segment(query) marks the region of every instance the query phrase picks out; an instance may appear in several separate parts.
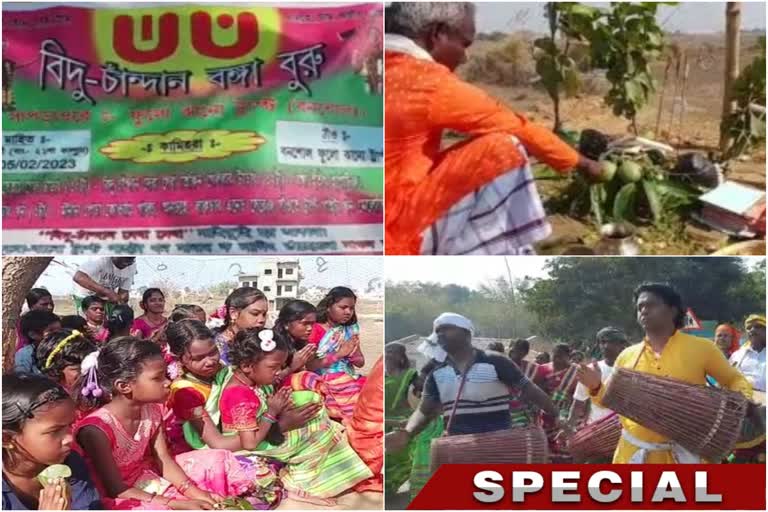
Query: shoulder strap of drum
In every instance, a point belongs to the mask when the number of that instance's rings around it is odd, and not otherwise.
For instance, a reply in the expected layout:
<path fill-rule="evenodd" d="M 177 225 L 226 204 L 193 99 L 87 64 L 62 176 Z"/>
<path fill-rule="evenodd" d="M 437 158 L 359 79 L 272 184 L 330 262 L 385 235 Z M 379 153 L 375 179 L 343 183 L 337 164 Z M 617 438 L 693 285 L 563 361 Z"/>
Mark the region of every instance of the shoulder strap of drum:
<path fill-rule="evenodd" d="M 638 365 L 639 361 L 643 354 L 646 348 L 645 345 L 645 341 L 643 341 L 636 357 L 630 369 L 635 370 L 637 365 Z"/>
<path fill-rule="evenodd" d="M 465 371 L 462 375 L 457 394 L 443 435 L 449 435 L 450 429 L 453 423 L 455 415 L 457 410 L 458 404 L 462 394 L 467 378 L 469 372 L 473 364 L 471 364 Z"/>

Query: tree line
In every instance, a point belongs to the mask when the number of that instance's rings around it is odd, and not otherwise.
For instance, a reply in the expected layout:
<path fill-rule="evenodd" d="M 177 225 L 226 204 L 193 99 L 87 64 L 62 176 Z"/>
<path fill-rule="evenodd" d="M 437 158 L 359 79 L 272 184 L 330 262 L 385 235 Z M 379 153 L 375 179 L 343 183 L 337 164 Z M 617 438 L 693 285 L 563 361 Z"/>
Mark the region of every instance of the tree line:
<path fill-rule="evenodd" d="M 553 258 L 546 263 L 547 278 L 527 278 L 510 281 L 502 277 L 489 281 L 474 289 L 456 285 L 419 282 L 388 282 L 386 288 L 386 342 L 415 334 L 426 335 L 431 332 L 433 319 L 443 311 L 452 311 L 469 317 L 476 326 L 477 336 L 509 339 L 538 335 L 550 340 L 566 342 L 575 347 L 591 350 L 596 331 L 611 324 L 622 329 L 635 341 L 642 334 L 636 320 L 632 297 L 634 289 L 643 282 L 669 282 L 680 292 L 686 306 L 692 308 L 700 319 L 742 324 L 748 314 L 765 311 L 765 259 L 755 265 L 738 258 L 689 257 L 685 258 L 645 257 L 641 258 Z"/>

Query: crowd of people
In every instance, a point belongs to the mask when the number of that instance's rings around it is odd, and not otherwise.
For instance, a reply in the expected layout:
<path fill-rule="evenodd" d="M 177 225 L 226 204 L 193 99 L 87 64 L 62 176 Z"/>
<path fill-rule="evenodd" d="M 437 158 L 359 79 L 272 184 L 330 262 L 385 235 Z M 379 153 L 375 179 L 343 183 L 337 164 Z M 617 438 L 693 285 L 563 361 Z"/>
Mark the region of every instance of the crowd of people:
<path fill-rule="evenodd" d="M 728 461 L 765 463 L 765 316 L 752 314 L 745 321 L 746 340 L 740 344 L 741 334 L 730 325 L 718 327 L 715 340 L 707 340 L 687 334 L 682 330 L 685 311 L 681 296 L 669 284 L 651 283 L 638 286 L 633 297 L 638 321 L 645 334 L 642 342 L 631 344 L 623 330 L 607 326 L 597 332 L 595 348 L 600 357 L 588 359 L 583 352 L 572 350 L 568 344 L 557 344 L 551 352 L 541 352 L 530 358 L 530 338 L 512 340 L 506 348 L 502 342 L 494 342 L 483 350 L 473 345 L 474 326 L 470 320 L 455 313 L 444 313 L 434 320 L 434 332 L 418 349 L 428 362 L 420 371 L 414 369 L 404 344 L 393 342 L 385 346 L 386 420 L 386 491 L 388 498 L 404 491 L 407 481 L 412 500 L 430 477 L 430 444 L 439 436 L 485 433 L 537 424 L 546 432 L 551 462 L 574 462 L 568 447 L 576 432 L 615 414 L 601 402 L 615 368 L 626 368 L 652 375 L 660 375 L 696 385 L 718 386 L 739 392 L 752 400 L 753 392 L 762 393 L 763 408 L 753 406 L 750 413 L 762 415 L 762 432 L 751 432 L 749 439 L 740 439 Z M 626 417 L 619 416 L 622 434 L 612 457 L 612 463 L 676 463 L 685 461 L 679 456 L 681 446 Z M 582 462 L 609 463 L 611 458 L 593 458 Z M 453 415 L 451 432 L 444 432 L 448 419 Z M 694 456 L 696 462 L 706 462 L 700 457 Z"/>
<path fill-rule="evenodd" d="M 383 357 L 364 375 L 365 356 L 361 349 L 354 291 L 344 287 L 333 287 L 317 305 L 294 299 L 281 307 L 273 326 L 268 327 L 269 301 L 259 289 L 245 286 L 232 291 L 221 308 L 211 314 L 194 304 L 178 304 L 168 313 L 164 291 L 151 287 L 142 294 L 137 315 L 128 303 L 135 271 L 133 258 L 104 258 L 82 265 L 74 277 L 76 315 L 57 316 L 53 296 L 43 288 L 32 289 L 27 296 L 28 311 L 19 319 L 15 372 L 3 376 L 3 508 L 19 510 L 48 509 L 191 509 L 236 508 L 244 502 L 257 509 L 272 509 L 288 498 L 321 506 L 334 507 L 336 497 L 349 492 L 382 491 L 383 441 Z M 62 464 L 68 467 L 70 476 L 43 487 L 38 477 L 46 468 Z"/>

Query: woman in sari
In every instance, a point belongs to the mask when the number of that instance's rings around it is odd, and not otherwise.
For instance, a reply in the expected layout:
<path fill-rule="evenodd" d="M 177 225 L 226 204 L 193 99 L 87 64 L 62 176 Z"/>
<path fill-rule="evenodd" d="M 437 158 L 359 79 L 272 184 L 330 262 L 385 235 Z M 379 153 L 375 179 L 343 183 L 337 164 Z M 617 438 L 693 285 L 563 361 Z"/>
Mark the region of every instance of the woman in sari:
<path fill-rule="evenodd" d="M 404 345 L 395 342 L 387 344 L 385 348 L 385 383 L 386 395 L 385 431 L 389 434 L 393 429 L 404 427 L 413 411 L 408 401 L 408 392 L 419 374 L 411 367 Z M 388 455 L 385 462 L 386 482 L 386 491 L 388 495 L 397 493 L 398 489 L 409 479 L 412 462 L 411 450 L 402 450 L 402 451 Z"/>
<path fill-rule="evenodd" d="M 342 426 L 330 420 L 326 409 L 320 405 L 323 399 L 316 389 L 295 389 L 283 387 L 276 390 L 273 384 L 280 370 L 285 367 L 290 350 L 288 342 L 268 329 L 250 329 L 239 332 L 230 345 L 230 358 L 232 365 L 232 377 L 224 384 L 219 403 L 222 427 L 225 433 L 233 433 L 250 456 L 264 457 L 281 462 L 285 465 L 280 475 L 286 489 L 296 499 L 329 504 L 328 498 L 335 497 L 371 477 L 373 473 L 347 442 Z M 310 404 L 318 404 L 311 411 L 312 418 L 289 426 L 292 408 L 306 407 Z M 303 382 L 299 374 L 294 374 L 293 383 Z"/>
<path fill-rule="evenodd" d="M 341 420 L 350 419 L 362 388 L 365 383 L 365 377 L 358 374 L 356 369 L 364 366 L 365 360 L 360 348 L 359 328 L 355 311 L 357 297 L 348 287 L 335 287 L 321 300 L 317 307 L 317 321 L 308 342 L 317 346 L 316 357 L 306 363 L 307 369 L 320 375 L 326 386 L 326 406 L 332 418 Z"/>
<path fill-rule="evenodd" d="M 263 292 L 256 288 L 250 287 L 243 287 L 235 290 L 226 298 L 224 309 L 223 326 L 217 330 L 215 341 L 219 349 L 221 359 L 225 364 L 229 364 L 228 351 L 229 345 L 240 330 L 252 328 L 261 328 L 265 326 L 268 312 L 268 301 Z"/>
<path fill-rule="evenodd" d="M 168 319 L 163 315 L 165 308 L 165 298 L 163 292 L 158 288 L 148 288 L 143 294 L 140 306 L 144 312 L 141 316 L 135 319 L 131 331 L 131 335 L 144 339 L 151 339 L 153 335 L 166 326 Z"/>
<path fill-rule="evenodd" d="M 355 486 L 355 491 L 360 492 L 383 492 L 383 480 L 382 469 L 384 465 L 384 454 L 383 450 L 384 436 L 383 420 L 384 416 L 384 360 L 381 356 L 375 364 L 361 392 L 360 399 L 357 403 L 351 421 L 346 424 L 349 443 L 355 451 L 371 470 L 374 476 L 367 480 L 361 482 Z"/>
<path fill-rule="evenodd" d="M 208 447 L 236 451 L 242 447 L 237 436 L 223 436 L 219 429 L 220 420 L 219 401 L 224 385 L 232 375 L 231 369 L 221 364 L 217 345 L 213 342 L 213 333 L 198 319 L 185 319 L 170 324 L 165 332 L 169 349 L 181 367 L 180 376 L 172 382 L 168 404 L 171 413 L 166 419 L 166 434 L 170 450 L 174 455 Z M 257 485 L 256 497 L 265 506 L 261 508 L 275 508 L 280 502 L 284 494 L 278 478 L 278 468 L 265 459 L 238 456 L 238 461 L 254 475 Z"/>
<path fill-rule="evenodd" d="M 432 475 L 431 470 L 431 443 L 433 439 L 442 436 L 444 428 L 443 415 L 438 415 L 424 430 L 420 432 L 412 442 L 411 446 L 412 464 L 409 481 L 410 487 L 410 499 L 413 500 L 426 484 Z M 414 390 L 417 397 L 420 397 L 423 389 L 423 385 L 431 371 L 441 363 L 432 358 L 421 370 L 419 377 L 414 383 Z"/>

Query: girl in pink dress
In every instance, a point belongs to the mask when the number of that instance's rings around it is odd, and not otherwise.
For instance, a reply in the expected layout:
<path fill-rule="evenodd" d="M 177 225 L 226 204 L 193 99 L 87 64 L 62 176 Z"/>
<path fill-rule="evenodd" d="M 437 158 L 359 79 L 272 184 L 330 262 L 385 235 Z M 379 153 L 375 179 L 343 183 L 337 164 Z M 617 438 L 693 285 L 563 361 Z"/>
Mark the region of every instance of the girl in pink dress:
<path fill-rule="evenodd" d="M 133 336 L 144 339 L 151 339 L 154 334 L 166 326 L 168 319 L 163 315 L 165 308 L 165 298 L 163 292 L 158 288 L 148 288 L 143 294 L 140 306 L 145 313 L 134 321 L 131 333 Z"/>
<path fill-rule="evenodd" d="M 168 448 L 163 430 L 163 405 L 169 394 L 170 381 L 166 378 L 166 367 L 160 348 L 150 341 L 133 338 L 120 338 L 106 344 L 102 349 L 87 356 L 82 365 L 82 374 L 75 391 L 79 407 L 93 411 L 76 425 L 75 435 L 107 509 L 211 509 L 226 496 L 249 496 L 253 493 L 255 479 L 228 450 L 197 450 L 173 457 Z"/>

